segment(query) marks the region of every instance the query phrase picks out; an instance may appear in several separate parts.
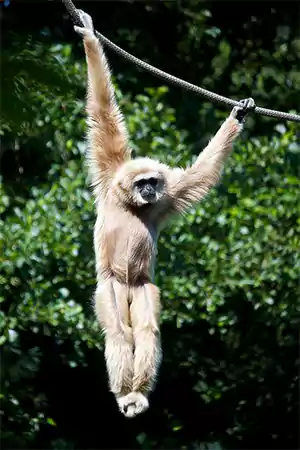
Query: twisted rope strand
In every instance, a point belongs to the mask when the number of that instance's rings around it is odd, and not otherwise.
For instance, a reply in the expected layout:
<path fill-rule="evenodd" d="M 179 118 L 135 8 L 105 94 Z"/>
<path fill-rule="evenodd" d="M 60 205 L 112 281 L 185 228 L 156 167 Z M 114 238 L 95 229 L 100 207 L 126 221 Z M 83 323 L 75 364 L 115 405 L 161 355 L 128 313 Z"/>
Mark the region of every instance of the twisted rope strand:
<path fill-rule="evenodd" d="M 124 50 L 112 42 L 107 38 L 97 31 L 95 31 L 97 38 L 114 51 L 143 69 L 173 84 L 178 86 L 214 101 L 230 106 L 244 106 L 239 102 L 212 92 L 183 80 L 165 72 L 143 61 Z M 290 121 L 300 122 L 300 115 L 273 110 L 255 106 L 254 111 L 259 114 L 271 117 L 273 117 Z M 73 0 L 62 0 L 75 24 L 82 25 L 80 17 L 78 12 L 72 1 Z"/>

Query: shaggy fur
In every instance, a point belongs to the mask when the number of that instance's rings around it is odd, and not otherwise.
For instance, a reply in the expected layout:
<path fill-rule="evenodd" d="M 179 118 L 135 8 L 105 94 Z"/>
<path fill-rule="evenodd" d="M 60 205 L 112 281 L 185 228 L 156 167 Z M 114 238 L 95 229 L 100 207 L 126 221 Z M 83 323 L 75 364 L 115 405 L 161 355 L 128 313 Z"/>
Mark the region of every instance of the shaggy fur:
<path fill-rule="evenodd" d="M 75 27 L 75 31 L 83 38 L 88 70 L 88 89 L 87 102 L 89 151 L 88 158 L 91 181 L 96 201 L 97 217 L 94 233 L 94 244 L 96 259 L 97 287 L 95 295 L 95 313 L 105 334 L 105 355 L 110 386 L 121 412 L 127 417 L 133 417 L 149 408 L 148 396 L 154 386 L 161 358 L 160 332 L 159 328 L 160 302 L 159 290 L 153 283 L 155 259 L 159 230 L 164 221 L 173 213 L 183 213 L 193 202 L 199 202 L 218 181 L 226 158 L 231 153 L 233 140 L 240 134 L 243 125 L 236 119 L 238 111 L 242 117 L 243 108 L 235 108 L 194 164 L 186 169 L 171 169 L 166 165 L 148 158 L 140 158 L 132 160 L 125 123 L 115 99 L 108 66 L 103 50 L 94 33 L 92 20 L 89 15 L 80 11 L 83 27 Z"/>

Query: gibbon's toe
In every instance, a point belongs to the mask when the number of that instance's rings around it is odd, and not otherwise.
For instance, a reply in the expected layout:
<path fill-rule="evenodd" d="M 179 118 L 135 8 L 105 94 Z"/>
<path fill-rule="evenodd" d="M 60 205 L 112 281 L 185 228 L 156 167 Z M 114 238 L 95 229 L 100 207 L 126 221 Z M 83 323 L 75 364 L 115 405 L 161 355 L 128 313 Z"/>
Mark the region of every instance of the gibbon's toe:
<path fill-rule="evenodd" d="M 149 407 L 149 403 L 146 397 L 142 393 L 138 392 L 132 392 L 127 395 L 118 399 L 118 403 L 120 410 L 124 415 L 124 416 L 128 418 L 132 418 L 146 411 Z"/>

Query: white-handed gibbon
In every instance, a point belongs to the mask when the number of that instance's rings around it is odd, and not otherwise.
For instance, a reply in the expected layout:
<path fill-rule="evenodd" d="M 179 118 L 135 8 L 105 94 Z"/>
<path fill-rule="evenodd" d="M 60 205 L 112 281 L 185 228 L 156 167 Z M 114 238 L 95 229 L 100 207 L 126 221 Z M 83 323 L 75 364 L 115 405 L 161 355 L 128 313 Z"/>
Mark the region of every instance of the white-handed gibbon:
<path fill-rule="evenodd" d="M 166 165 L 148 158 L 138 158 L 132 161 L 125 122 L 116 102 L 106 58 L 101 45 L 95 35 L 91 16 L 79 10 L 83 27 L 73 27 L 83 39 L 88 69 L 88 82 L 87 105 L 89 150 L 88 155 L 89 171 L 97 208 L 97 218 L 94 231 L 94 243 L 96 262 L 97 284 L 94 300 L 95 313 L 105 336 L 105 356 L 110 388 L 115 397 L 121 412 L 127 417 L 133 417 L 149 408 L 148 396 L 153 389 L 162 355 L 161 351 L 159 322 L 160 310 L 160 291 L 153 283 L 156 248 L 159 232 L 166 219 L 173 213 L 183 213 L 193 202 L 199 202 L 218 181 L 226 158 L 231 153 L 233 140 L 240 134 L 246 111 L 254 105 L 253 99 L 243 100 L 243 107 L 236 107 L 191 167 L 172 169 Z"/>

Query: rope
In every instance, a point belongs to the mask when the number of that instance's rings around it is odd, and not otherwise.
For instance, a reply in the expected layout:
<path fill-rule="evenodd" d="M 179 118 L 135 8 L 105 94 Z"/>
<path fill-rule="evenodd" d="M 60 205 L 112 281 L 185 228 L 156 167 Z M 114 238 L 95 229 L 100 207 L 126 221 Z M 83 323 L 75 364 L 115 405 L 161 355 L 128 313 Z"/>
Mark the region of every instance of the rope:
<path fill-rule="evenodd" d="M 148 71 L 154 75 L 190 91 L 214 101 L 230 106 L 237 106 L 244 107 L 241 103 L 237 101 L 212 92 L 198 86 L 192 84 L 174 76 L 163 71 L 143 61 L 127 52 L 112 42 L 107 38 L 97 31 L 95 31 L 96 37 L 114 51 L 143 69 Z M 254 111 L 259 114 L 271 117 L 273 117 L 290 121 L 300 122 L 300 115 L 273 110 L 268 109 L 255 106 Z M 82 25 L 79 14 L 72 1 L 73 0 L 62 0 L 71 17 L 76 24 Z"/>

